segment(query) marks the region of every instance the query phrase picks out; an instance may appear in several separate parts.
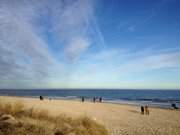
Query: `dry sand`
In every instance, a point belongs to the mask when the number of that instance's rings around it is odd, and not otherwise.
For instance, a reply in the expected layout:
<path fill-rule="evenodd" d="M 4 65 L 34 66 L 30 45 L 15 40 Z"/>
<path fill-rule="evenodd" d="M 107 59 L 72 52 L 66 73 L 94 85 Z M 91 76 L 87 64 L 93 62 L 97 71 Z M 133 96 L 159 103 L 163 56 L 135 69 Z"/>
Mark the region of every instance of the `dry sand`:
<path fill-rule="evenodd" d="M 88 116 L 102 124 L 105 125 L 111 135 L 167 135 L 180 135 L 180 111 L 164 109 L 154 108 L 150 108 L 150 114 L 149 116 L 140 114 L 140 107 L 136 106 L 124 105 L 115 104 L 101 103 L 97 103 L 85 102 L 83 103 L 79 101 L 61 100 L 48 100 L 40 101 L 39 99 L 27 98 L 13 97 L 9 97 L 1 96 L 0 98 L 1 102 L 19 102 L 19 101 L 24 103 L 25 104 L 27 108 L 42 109 L 48 110 L 50 114 L 54 115 L 58 115 L 63 113 L 69 116 L 75 117 L 80 116 Z"/>

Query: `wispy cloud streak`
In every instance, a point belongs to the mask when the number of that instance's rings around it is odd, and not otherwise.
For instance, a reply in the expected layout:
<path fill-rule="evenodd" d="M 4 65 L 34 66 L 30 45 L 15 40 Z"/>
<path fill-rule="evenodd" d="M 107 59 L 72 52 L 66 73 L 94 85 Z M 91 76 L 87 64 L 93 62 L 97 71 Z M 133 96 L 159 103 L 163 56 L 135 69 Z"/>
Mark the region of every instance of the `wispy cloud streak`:
<path fill-rule="evenodd" d="M 94 1 L 86 0 L 81 1 L 81 0 L 72 1 L 54 0 L 50 2 L 49 0 L 42 0 L 38 1 L 34 0 L 30 1 L 26 0 L 2 0 L 0 3 L 0 78 L 3 82 L 15 79 L 15 82 L 19 83 L 20 82 L 26 80 L 33 85 L 37 80 L 44 80 L 48 79 L 48 76 L 54 76 L 55 72 L 61 72 L 58 74 L 64 74 L 64 71 L 60 71 L 63 62 L 57 60 L 51 50 L 51 44 L 48 40 L 50 34 L 55 39 L 60 43 L 55 46 L 60 46 L 60 50 L 55 51 L 61 53 L 70 61 L 76 61 L 81 55 L 84 52 L 91 46 L 91 38 L 88 31 L 94 29 L 92 25 L 92 19 L 94 19 Z"/>

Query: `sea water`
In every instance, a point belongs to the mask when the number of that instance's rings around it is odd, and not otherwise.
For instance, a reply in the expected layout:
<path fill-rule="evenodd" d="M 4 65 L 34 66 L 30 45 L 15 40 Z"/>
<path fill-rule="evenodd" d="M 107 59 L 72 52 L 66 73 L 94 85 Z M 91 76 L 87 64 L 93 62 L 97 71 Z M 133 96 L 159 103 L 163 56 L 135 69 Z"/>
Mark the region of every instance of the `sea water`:
<path fill-rule="evenodd" d="M 40 95 L 45 97 L 46 98 L 51 99 L 55 99 L 76 100 L 81 100 L 81 97 L 85 97 L 85 101 L 92 101 L 93 97 L 97 98 L 102 97 L 103 101 L 104 102 L 121 104 L 142 105 L 147 105 L 157 107 L 170 108 L 172 103 L 175 103 L 179 108 L 180 106 L 180 90 L 145 90 L 117 89 L 20 89 L 22 90 L 14 89 L 9 90 L 7 89 L 5 90 L 1 89 L 0 91 L 0 95 L 12 96 L 31 97 L 38 98 Z"/>

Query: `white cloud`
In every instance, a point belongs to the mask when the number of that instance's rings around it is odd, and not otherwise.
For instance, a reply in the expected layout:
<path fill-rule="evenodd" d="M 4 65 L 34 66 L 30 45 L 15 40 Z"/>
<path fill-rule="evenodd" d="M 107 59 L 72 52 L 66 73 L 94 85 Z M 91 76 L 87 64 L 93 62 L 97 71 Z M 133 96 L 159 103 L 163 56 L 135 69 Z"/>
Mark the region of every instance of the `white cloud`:
<path fill-rule="evenodd" d="M 180 52 L 167 52 L 165 53 L 154 54 L 148 55 L 141 55 L 132 60 L 129 60 L 126 64 L 120 65 L 119 66 L 118 71 L 124 73 L 131 73 L 140 72 L 138 73 L 147 72 L 152 70 L 156 70 L 164 68 L 180 68 L 180 59 L 179 61 L 180 56 Z"/>
<path fill-rule="evenodd" d="M 69 46 L 66 50 L 66 52 L 68 56 L 71 60 L 76 60 L 74 59 L 78 58 L 79 54 L 81 54 L 83 52 L 89 47 L 90 43 L 86 40 L 83 39 L 85 38 L 74 38 L 74 40 L 73 38 L 69 44 Z"/>
<path fill-rule="evenodd" d="M 26 5 L 23 5 L 23 1 L 0 1 L 0 57 L 0 78 L 4 85 L 11 87 L 11 85 L 15 86 L 15 84 L 19 84 L 23 85 L 24 81 L 27 83 L 25 80 L 29 80 L 28 84 L 32 85 L 33 82 L 44 80 L 48 75 L 49 65 L 56 64 L 48 49 L 48 46 L 34 30 L 32 23 L 26 19 L 31 19 L 30 15 L 31 11 L 30 12 L 31 7 L 27 7 Z M 14 80 L 13 83 L 9 80 Z M 26 15 L 26 11 L 29 11 Z M 8 83 L 11 82 L 11 84 Z"/>
<path fill-rule="evenodd" d="M 150 49 L 140 50 L 138 52 L 134 52 L 126 50 L 112 49 L 106 50 L 92 54 L 83 61 L 82 60 L 83 65 L 80 69 L 74 76 L 78 77 L 79 76 L 85 80 L 91 80 L 92 83 L 93 81 L 97 82 L 104 82 L 102 81 L 111 82 L 116 82 L 121 79 L 122 81 L 124 76 L 125 77 L 132 76 L 139 74 L 145 73 L 149 73 L 152 71 L 156 71 L 162 69 L 171 69 L 173 68 L 180 69 L 180 51 L 176 51 L 171 48 L 170 49 L 162 50 L 158 50 L 160 51 L 154 50 L 154 51 Z M 91 73 L 91 75 L 88 74 Z"/>
<path fill-rule="evenodd" d="M 86 51 L 86 49 L 90 46 L 91 42 L 89 41 L 91 40 L 88 35 L 89 33 L 89 29 L 92 29 L 91 26 L 92 19 L 94 18 L 93 11 L 94 13 L 94 5 L 93 1 L 86 0 L 80 1 L 82 0 L 78 0 L 66 5 L 65 5 L 61 13 L 54 17 L 53 18 L 53 31 L 58 34 L 59 38 L 63 43 L 65 46 L 65 52 L 68 57 L 70 60 L 75 59 L 77 59 L 82 52 Z M 54 9 L 53 14 L 56 14 L 56 10 L 55 11 Z"/>
<path fill-rule="evenodd" d="M 77 60 L 81 54 L 88 49 L 91 44 L 88 31 L 90 29 L 94 29 L 91 26 L 91 21 L 94 17 L 94 1 L 88 0 L 65 1 L 55 0 L 50 1 L 48 0 L 39 0 L 41 1 L 33 0 L 30 1 L 26 0 L 2 0 L 0 3 L 0 79 L 3 80 L 4 85 L 9 84 L 12 79 L 14 80 L 13 85 L 18 84 L 27 83 L 33 85 L 37 80 L 39 81 L 48 79 L 48 76 L 53 76 L 55 73 L 54 69 L 58 69 L 57 71 L 59 75 L 63 74 L 67 71 L 60 71 L 62 64 L 61 62 L 57 61 L 53 54 L 50 51 L 51 43 L 47 42 L 48 38 L 44 39 L 44 35 L 50 34 L 55 37 L 64 46 L 60 48 L 65 50 L 55 50 L 60 53 L 65 53 L 68 59 L 73 60 Z"/>

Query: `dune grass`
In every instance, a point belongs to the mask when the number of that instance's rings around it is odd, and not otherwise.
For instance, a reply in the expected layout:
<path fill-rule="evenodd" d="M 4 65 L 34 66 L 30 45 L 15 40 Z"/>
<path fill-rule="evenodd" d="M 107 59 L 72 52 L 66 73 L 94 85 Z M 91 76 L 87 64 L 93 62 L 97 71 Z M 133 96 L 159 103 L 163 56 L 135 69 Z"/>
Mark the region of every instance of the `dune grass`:
<path fill-rule="evenodd" d="M 9 114 L 16 118 L 21 123 L 19 126 L 1 125 L 0 123 L 0 135 L 108 135 L 108 133 L 104 126 L 103 126 L 99 124 L 95 121 L 87 117 L 82 117 L 74 119 L 65 115 L 62 114 L 58 116 L 54 117 L 50 115 L 49 114 L 47 110 L 36 110 L 32 108 L 27 110 L 23 103 L 18 102 L 12 103 L 5 103 L 0 102 L 0 115 L 5 114 Z"/>

